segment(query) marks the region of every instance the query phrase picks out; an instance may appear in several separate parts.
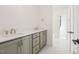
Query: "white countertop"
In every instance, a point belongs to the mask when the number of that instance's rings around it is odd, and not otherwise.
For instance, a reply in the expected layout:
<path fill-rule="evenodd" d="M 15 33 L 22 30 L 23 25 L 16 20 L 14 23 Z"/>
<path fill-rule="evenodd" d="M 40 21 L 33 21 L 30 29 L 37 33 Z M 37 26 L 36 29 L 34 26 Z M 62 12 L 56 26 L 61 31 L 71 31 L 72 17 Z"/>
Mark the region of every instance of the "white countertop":
<path fill-rule="evenodd" d="M 36 30 L 26 31 L 19 33 L 11 35 L 5 36 L 1 36 L 0 34 L 0 43 L 7 41 L 12 40 L 16 38 L 23 37 L 21 36 L 26 36 L 34 33 L 39 32 L 46 30 L 47 29 L 39 29 L 41 30 Z"/>

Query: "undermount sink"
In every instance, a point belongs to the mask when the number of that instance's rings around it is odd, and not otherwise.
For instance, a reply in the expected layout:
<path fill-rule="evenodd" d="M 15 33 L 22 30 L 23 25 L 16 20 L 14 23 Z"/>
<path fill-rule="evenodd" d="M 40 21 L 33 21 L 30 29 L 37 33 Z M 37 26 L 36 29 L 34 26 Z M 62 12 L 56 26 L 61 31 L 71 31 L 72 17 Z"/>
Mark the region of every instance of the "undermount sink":
<path fill-rule="evenodd" d="M 6 35 L 2 35 L 2 37 L 12 37 L 22 35 L 24 33 L 16 33 L 14 34 Z"/>

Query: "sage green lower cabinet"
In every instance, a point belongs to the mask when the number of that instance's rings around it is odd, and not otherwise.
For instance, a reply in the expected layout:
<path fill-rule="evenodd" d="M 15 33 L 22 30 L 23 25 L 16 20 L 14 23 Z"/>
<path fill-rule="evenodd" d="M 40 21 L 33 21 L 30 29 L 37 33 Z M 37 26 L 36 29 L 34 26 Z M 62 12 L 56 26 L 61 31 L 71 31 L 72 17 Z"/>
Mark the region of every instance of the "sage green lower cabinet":
<path fill-rule="evenodd" d="M 25 36 L 20 38 L 16 38 L 15 40 L 4 43 L 0 44 L 0 54 L 32 54 L 32 35 L 27 35 L 29 36 Z"/>
<path fill-rule="evenodd" d="M 38 53 L 40 49 L 39 46 L 40 45 L 38 45 L 34 47 L 33 50 L 33 54 L 34 54 Z"/>
<path fill-rule="evenodd" d="M 33 42 L 32 47 L 32 53 L 34 54 L 38 53 L 40 49 L 39 48 L 39 31 L 38 33 L 34 33 L 33 36 L 33 37 L 32 41 L 33 39 L 32 44 Z"/>
<path fill-rule="evenodd" d="M 40 48 L 42 48 L 46 45 L 47 39 L 47 31 L 43 31 L 41 32 L 40 33 Z"/>
<path fill-rule="evenodd" d="M 32 54 L 32 36 L 31 35 L 21 38 L 21 47 L 20 45 L 21 50 L 21 54 Z"/>
<path fill-rule="evenodd" d="M 0 54 L 17 54 L 18 53 L 17 46 L 17 42 L 19 41 L 15 40 L 13 41 L 8 42 L 1 44 L 0 45 Z"/>
<path fill-rule="evenodd" d="M 47 37 L 47 31 L 45 31 L 47 30 L 43 31 L 32 34 L 25 36 L 17 38 L 13 40 L 1 43 L 0 44 L 0 54 L 34 54 L 38 53 L 41 49 L 42 48 L 46 45 Z"/>
<path fill-rule="evenodd" d="M 33 34 L 33 49 L 32 47 L 33 51 L 33 55 L 34 54 L 38 53 L 46 44 L 47 42 L 47 30 L 43 31 L 42 31 L 38 33 Z"/>

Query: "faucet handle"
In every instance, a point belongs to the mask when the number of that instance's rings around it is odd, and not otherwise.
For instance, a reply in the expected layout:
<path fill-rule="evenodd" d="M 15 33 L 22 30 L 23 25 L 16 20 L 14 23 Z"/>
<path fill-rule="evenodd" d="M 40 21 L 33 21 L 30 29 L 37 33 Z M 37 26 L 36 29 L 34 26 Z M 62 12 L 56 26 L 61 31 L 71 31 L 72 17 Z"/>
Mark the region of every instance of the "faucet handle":
<path fill-rule="evenodd" d="M 10 31 L 10 34 L 16 33 L 16 31 L 13 27 Z"/>
<path fill-rule="evenodd" d="M 3 30 L 2 33 L 3 36 L 5 36 L 9 34 L 8 30 Z"/>
<path fill-rule="evenodd" d="M 5 34 L 8 35 L 8 30 L 5 30 Z"/>

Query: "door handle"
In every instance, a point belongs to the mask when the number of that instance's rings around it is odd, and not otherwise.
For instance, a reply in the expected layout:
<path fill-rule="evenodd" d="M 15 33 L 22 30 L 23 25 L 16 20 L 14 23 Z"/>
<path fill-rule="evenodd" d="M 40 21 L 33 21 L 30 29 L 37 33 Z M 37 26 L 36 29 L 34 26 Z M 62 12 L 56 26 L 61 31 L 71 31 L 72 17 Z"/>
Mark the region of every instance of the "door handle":
<path fill-rule="evenodd" d="M 78 44 L 79 44 L 79 39 L 75 40 L 72 40 L 75 45 Z"/>
<path fill-rule="evenodd" d="M 67 33 L 73 34 L 75 32 L 70 31 L 68 32 Z"/>
<path fill-rule="evenodd" d="M 79 44 L 79 39 L 77 39 L 77 43 Z"/>
<path fill-rule="evenodd" d="M 77 40 L 72 40 L 75 45 L 77 44 Z"/>

